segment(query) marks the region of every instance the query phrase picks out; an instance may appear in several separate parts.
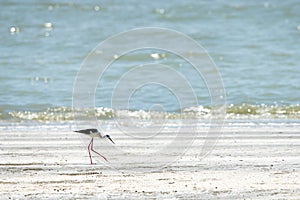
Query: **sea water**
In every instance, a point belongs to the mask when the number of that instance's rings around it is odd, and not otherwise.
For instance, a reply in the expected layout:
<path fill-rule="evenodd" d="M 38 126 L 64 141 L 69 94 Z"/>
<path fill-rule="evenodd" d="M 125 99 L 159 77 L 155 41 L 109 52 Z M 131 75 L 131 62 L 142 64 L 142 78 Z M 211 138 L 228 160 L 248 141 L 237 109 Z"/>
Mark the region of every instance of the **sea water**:
<path fill-rule="evenodd" d="M 155 1 L 148 2 L 128 1 L 46 1 L 29 0 L 24 2 L 14 1 L 0 1 L 0 118 L 4 127 L 12 122 L 68 122 L 74 120 L 74 108 L 72 108 L 72 93 L 77 74 L 85 58 L 99 43 L 116 34 L 136 28 L 149 27 L 158 27 L 172 29 L 191 37 L 205 49 L 216 65 L 222 79 L 226 93 L 226 117 L 236 119 L 254 118 L 271 119 L 300 119 L 300 67 L 299 63 L 300 53 L 300 5 L 297 0 L 283 1 L 214 1 L 210 2 L 193 0 L 183 1 L 175 0 L 171 2 Z M 167 88 L 156 85 L 146 85 L 135 92 L 129 101 L 128 115 L 140 119 L 207 119 L 211 118 L 211 98 L 204 80 L 191 83 L 195 89 L 199 104 L 195 107 L 181 107 L 173 94 Z M 187 64 L 175 56 L 162 50 L 149 49 L 142 51 L 134 52 L 117 60 L 110 68 L 109 73 L 101 80 L 106 89 L 102 91 L 99 85 L 95 90 L 95 110 L 92 114 L 100 120 L 109 119 L 120 116 L 120 111 L 111 106 L 111 92 L 114 88 L 113 83 L 118 82 L 124 73 L 133 67 L 153 62 L 166 65 L 188 75 L 193 80 L 193 75 Z M 143 79 L 146 74 L 139 74 L 135 79 Z M 179 83 L 173 87 L 181 87 Z"/>

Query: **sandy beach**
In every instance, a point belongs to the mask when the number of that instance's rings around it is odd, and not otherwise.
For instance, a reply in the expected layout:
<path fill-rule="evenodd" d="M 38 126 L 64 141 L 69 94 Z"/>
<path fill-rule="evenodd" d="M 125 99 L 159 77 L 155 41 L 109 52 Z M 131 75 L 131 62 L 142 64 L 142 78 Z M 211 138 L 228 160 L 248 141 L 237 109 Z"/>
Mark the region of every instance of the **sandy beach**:
<path fill-rule="evenodd" d="M 90 165 L 88 154 L 85 144 L 88 145 L 89 137 L 83 143 L 78 135 L 70 131 L 61 131 L 54 130 L 25 132 L 13 130 L 1 130 L 0 135 L 0 185 L 0 199 L 84 199 L 88 198 L 97 199 L 300 199 L 300 147 L 299 124 L 292 127 L 282 125 L 271 128 L 265 125 L 259 125 L 254 128 L 243 128 L 239 126 L 235 128 L 225 128 L 214 149 L 209 155 L 201 159 L 197 155 L 198 149 L 192 146 L 181 158 L 172 164 L 157 170 L 141 172 L 134 172 L 135 163 L 131 166 L 133 170 L 118 171 L 111 168 L 108 164 L 93 156 L 97 161 L 97 165 Z M 115 161 L 124 161 L 127 155 L 123 153 L 109 154 L 108 159 Z M 120 135 L 112 132 L 117 142 Z M 128 167 L 131 163 L 124 163 L 124 168 Z"/>

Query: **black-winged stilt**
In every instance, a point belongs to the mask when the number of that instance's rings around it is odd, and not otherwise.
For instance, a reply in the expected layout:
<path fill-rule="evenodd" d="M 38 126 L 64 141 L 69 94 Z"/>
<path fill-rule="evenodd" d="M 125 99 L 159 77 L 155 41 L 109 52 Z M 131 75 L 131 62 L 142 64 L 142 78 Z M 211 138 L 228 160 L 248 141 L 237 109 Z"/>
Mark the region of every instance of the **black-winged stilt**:
<path fill-rule="evenodd" d="M 105 134 L 103 134 L 99 131 L 96 129 L 86 129 L 82 130 L 74 131 L 75 132 L 81 133 L 91 136 L 92 138 L 88 146 L 88 150 L 91 163 L 92 164 L 93 164 L 91 154 L 90 150 L 91 151 L 92 151 L 100 156 L 107 161 L 109 161 L 104 156 L 97 152 L 93 149 L 93 141 L 94 137 L 104 138 L 106 137 L 114 144 L 115 144 L 114 142 L 109 135 Z"/>

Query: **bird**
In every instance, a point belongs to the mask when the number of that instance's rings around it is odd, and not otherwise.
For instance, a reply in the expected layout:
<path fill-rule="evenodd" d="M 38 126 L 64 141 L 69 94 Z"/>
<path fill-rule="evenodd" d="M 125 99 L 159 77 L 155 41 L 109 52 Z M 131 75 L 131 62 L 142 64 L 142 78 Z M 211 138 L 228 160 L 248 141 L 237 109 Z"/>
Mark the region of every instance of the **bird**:
<path fill-rule="evenodd" d="M 92 138 L 88 146 L 88 150 L 91 164 L 96 164 L 92 162 L 92 160 L 91 151 L 92 151 L 100 156 L 105 160 L 108 161 L 106 157 L 97 152 L 93 149 L 93 141 L 94 137 L 105 138 L 105 137 L 109 139 L 113 144 L 115 144 L 113 140 L 111 139 L 110 135 L 104 134 L 97 130 L 98 129 L 92 128 L 94 129 L 86 129 L 74 131 L 75 132 L 81 133 L 91 136 Z"/>

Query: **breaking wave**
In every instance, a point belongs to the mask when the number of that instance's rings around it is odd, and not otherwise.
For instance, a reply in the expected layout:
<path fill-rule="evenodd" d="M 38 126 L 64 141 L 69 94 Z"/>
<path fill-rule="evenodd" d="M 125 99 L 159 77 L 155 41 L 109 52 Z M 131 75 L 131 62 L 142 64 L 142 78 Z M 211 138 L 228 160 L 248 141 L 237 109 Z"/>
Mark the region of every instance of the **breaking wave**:
<path fill-rule="evenodd" d="M 59 121 L 63 121 L 84 120 L 89 117 L 95 117 L 100 120 L 111 120 L 115 118 L 120 118 L 151 119 L 210 119 L 212 115 L 212 109 L 208 106 L 201 106 L 188 108 L 175 112 L 165 112 L 138 110 L 115 110 L 111 108 L 100 107 L 93 109 L 73 109 L 70 107 L 58 107 L 37 111 L 18 111 L 0 112 L 0 121 L 38 121 L 42 122 L 53 121 L 55 122 Z M 275 105 L 253 105 L 247 104 L 235 105 L 231 104 L 226 106 L 226 119 L 253 119 L 275 119 L 279 118 L 286 119 L 300 119 L 300 105 L 281 105 L 283 106 Z"/>

